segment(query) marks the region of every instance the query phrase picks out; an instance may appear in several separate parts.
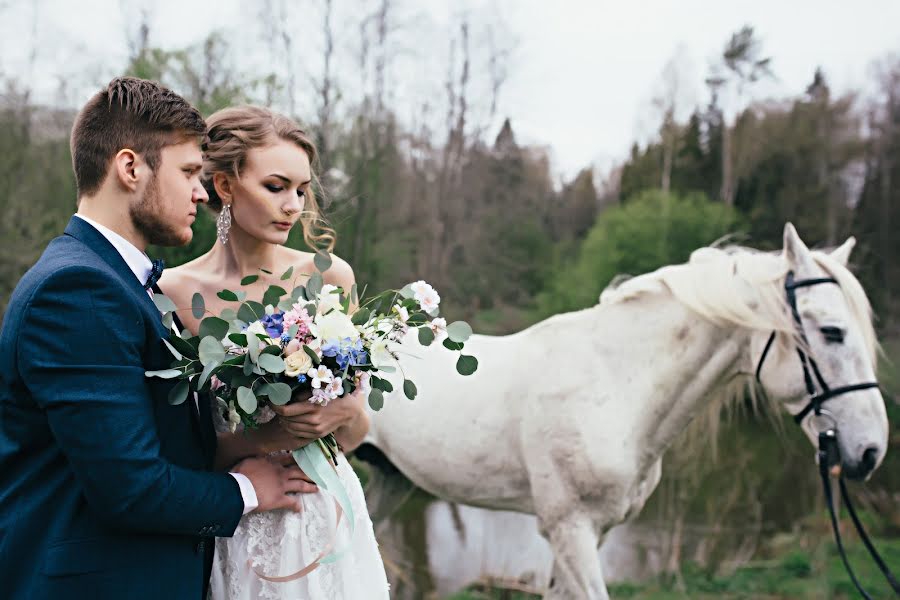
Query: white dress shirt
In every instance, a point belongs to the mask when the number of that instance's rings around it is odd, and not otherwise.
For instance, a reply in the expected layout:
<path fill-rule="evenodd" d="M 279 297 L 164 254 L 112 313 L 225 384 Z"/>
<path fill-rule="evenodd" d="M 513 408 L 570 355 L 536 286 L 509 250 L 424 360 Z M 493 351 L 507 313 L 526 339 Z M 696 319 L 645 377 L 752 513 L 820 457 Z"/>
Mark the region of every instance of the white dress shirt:
<path fill-rule="evenodd" d="M 148 256 L 119 234 L 83 215 L 75 214 L 80 218 L 92 226 L 104 236 L 116 249 L 142 285 L 147 281 L 152 269 L 152 262 Z M 243 514 L 247 514 L 258 507 L 258 499 L 252 484 L 245 475 L 238 473 L 230 473 L 236 480 L 239 485 L 244 504 Z M 149 295 L 153 295 L 152 290 L 148 290 Z M 195 393 L 195 403 L 197 398 Z"/>

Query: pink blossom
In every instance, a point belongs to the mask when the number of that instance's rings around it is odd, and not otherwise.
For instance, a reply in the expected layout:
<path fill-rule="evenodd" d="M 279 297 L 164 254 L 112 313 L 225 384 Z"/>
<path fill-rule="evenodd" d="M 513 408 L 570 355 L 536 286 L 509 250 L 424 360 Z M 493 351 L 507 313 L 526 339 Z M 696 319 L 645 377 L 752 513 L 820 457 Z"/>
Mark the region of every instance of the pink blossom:
<path fill-rule="evenodd" d="M 324 406 L 328 404 L 331 399 L 330 395 L 326 390 L 322 389 L 312 389 L 312 395 L 309 400 L 310 403 L 319 404 Z"/>

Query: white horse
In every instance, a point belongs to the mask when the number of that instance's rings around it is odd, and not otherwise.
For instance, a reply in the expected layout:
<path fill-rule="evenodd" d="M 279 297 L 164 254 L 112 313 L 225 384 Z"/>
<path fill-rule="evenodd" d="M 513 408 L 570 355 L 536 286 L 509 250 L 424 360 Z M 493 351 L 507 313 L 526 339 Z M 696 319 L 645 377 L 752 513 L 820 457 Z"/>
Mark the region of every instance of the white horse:
<path fill-rule="evenodd" d="M 606 291 L 597 307 L 555 316 L 521 332 L 503 337 L 473 336 L 465 350 L 479 358 L 480 368 L 471 378 L 455 374 L 453 353 L 405 342 L 403 350 L 423 358 L 403 361 L 406 374 L 418 385 L 419 395 L 412 403 L 396 393 L 372 421 L 370 439 L 410 481 L 441 498 L 454 502 L 535 514 L 555 559 L 547 598 L 608 599 L 597 550 L 607 531 L 641 509 L 660 479 L 662 453 L 703 409 L 721 406 L 725 397 L 743 397 L 773 331 L 778 333 L 761 372 L 762 395 L 796 415 L 808 400 L 797 347 L 816 359 L 823 378 L 833 387 L 874 381 L 877 347 L 868 299 L 846 265 L 854 243 L 852 238 L 831 254 L 809 251 L 790 224 L 785 227 L 783 252 L 778 256 L 741 249 L 700 249 L 687 264 L 665 267 Z M 847 393 L 826 403 L 838 429 L 843 473 L 852 478 L 865 478 L 881 463 L 887 448 L 888 425 L 883 398 L 876 388 Z M 795 291 L 802 326 L 796 325 L 785 297 L 785 281 L 790 271 L 797 280 L 830 277 L 839 285 L 815 285 Z M 801 424 L 811 440 L 816 441 L 816 418 L 810 415 Z"/>

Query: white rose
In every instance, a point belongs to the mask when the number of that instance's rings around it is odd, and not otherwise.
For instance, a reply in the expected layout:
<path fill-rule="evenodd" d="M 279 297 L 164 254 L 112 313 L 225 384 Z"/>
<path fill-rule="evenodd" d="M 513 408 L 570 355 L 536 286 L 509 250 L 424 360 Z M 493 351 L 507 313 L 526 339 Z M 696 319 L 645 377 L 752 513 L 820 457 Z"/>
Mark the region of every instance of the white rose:
<path fill-rule="evenodd" d="M 359 338 L 359 332 L 349 316 L 339 311 L 333 311 L 325 315 L 317 314 L 313 323 L 310 329 L 312 334 L 317 338 L 321 340 L 341 340 L 348 338 L 355 340 Z"/>
<path fill-rule="evenodd" d="M 296 377 L 302 374 L 304 374 L 312 368 L 313 364 L 312 360 L 306 352 L 301 349 L 289 355 L 285 360 L 285 375 L 289 377 Z"/>

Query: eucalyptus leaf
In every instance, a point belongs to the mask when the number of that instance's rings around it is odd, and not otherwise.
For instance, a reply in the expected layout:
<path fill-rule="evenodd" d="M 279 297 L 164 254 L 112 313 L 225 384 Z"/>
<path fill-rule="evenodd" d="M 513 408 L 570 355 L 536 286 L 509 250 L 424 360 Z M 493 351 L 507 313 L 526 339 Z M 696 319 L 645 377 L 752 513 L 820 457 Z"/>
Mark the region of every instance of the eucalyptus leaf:
<path fill-rule="evenodd" d="M 282 299 L 278 302 L 277 307 L 280 311 L 285 312 L 290 311 L 293 307 L 294 301 L 289 297 L 287 297 Z"/>
<path fill-rule="evenodd" d="M 238 290 L 240 291 L 235 292 L 236 297 L 239 302 L 242 302 L 246 299 L 247 295 L 246 291 L 242 291 Z"/>
<path fill-rule="evenodd" d="M 172 345 L 176 349 L 178 353 L 185 357 L 192 359 L 198 359 L 197 347 L 196 347 L 200 340 L 190 335 L 187 339 L 177 336 L 170 337 L 167 343 Z M 182 333 L 189 330 L 185 329 Z"/>
<path fill-rule="evenodd" d="M 270 271 L 266 269 L 262 268 L 260 268 L 260 271 L 268 275 L 272 275 L 273 273 Z"/>
<path fill-rule="evenodd" d="M 292 395 L 292 389 L 287 383 L 278 382 L 277 383 L 269 384 L 267 395 L 271 403 L 279 406 L 287 404 L 290 400 Z"/>
<path fill-rule="evenodd" d="M 260 351 L 258 338 L 254 336 L 250 336 L 248 340 L 248 353 L 251 360 L 254 364 L 258 362 L 260 355 Z"/>
<path fill-rule="evenodd" d="M 281 275 L 280 279 L 283 281 L 289 280 L 293 274 L 294 268 L 295 267 L 291 266 Z"/>
<path fill-rule="evenodd" d="M 164 327 L 168 330 L 172 330 L 174 323 L 174 312 L 168 312 L 163 315 L 161 320 Z"/>
<path fill-rule="evenodd" d="M 268 305 L 277 305 L 282 296 L 286 296 L 287 291 L 280 287 L 275 285 L 270 285 L 264 294 L 263 299 L 263 304 Z"/>
<path fill-rule="evenodd" d="M 414 400 L 417 395 L 417 388 L 412 381 L 408 379 L 404 381 L 403 387 L 404 393 L 409 400 Z"/>
<path fill-rule="evenodd" d="M 219 340 L 212 336 L 205 336 L 200 342 L 198 350 L 201 363 L 205 366 L 214 361 L 221 363 L 225 358 L 226 353 Z"/>
<path fill-rule="evenodd" d="M 258 362 L 259 366 L 267 371 L 267 372 L 275 374 L 283 373 L 286 367 L 283 359 L 278 356 L 266 353 L 268 354 L 260 354 Z"/>
<path fill-rule="evenodd" d="M 163 294 L 155 293 L 153 296 L 153 301 L 157 308 L 160 312 L 165 313 L 171 312 L 177 310 L 177 307 L 173 301 L 167 296 Z"/>
<path fill-rule="evenodd" d="M 474 356 L 462 355 L 458 359 L 456 367 L 458 372 L 462 375 L 467 376 L 472 374 L 477 370 L 478 362 Z"/>
<path fill-rule="evenodd" d="M 294 339 L 299 331 L 299 325 L 297 324 L 293 324 L 289 329 L 287 333 L 289 337 L 289 338 Z"/>
<path fill-rule="evenodd" d="M 246 377 L 252 374 L 254 366 L 250 355 L 249 353 L 244 356 L 243 373 Z"/>
<path fill-rule="evenodd" d="M 204 386 L 214 370 L 220 366 L 220 362 L 214 360 L 205 365 L 203 370 L 197 382 L 197 386 L 198 390 Z"/>
<path fill-rule="evenodd" d="M 422 346 L 429 346 L 435 339 L 435 335 L 432 329 L 426 326 L 418 329 L 418 340 Z"/>
<path fill-rule="evenodd" d="M 205 313 L 205 301 L 203 297 L 200 293 L 195 293 L 192 297 L 192 314 L 195 319 L 201 319 Z"/>
<path fill-rule="evenodd" d="M 332 265 L 332 257 L 326 252 L 321 251 L 317 251 L 314 257 L 314 263 L 319 272 L 323 273 L 329 269 Z"/>
<path fill-rule="evenodd" d="M 226 308 L 221 311 L 219 317 L 224 320 L 230 322 L 237 319 L 237 311 L 232 308 Z"/>
<path fill-rule="evenodd" d="M 164 379 L 171 379 L 176 377 L 182 374 L 182 371 L 178 369 L 164 369 L 166 370 L 145 371 L 145 377 L 158 377 Z"/>
<path fill-rule="evenodd" d="M 394 389 L 392 385 L 388 380 L 374 376 L 373 375 L 370 379 L 371 386 L 382 391 L 386 393 L 390 393 Z"/>
<path fill-rule="evenodd" d="M 457 351 L 461 350 L 465 347 L 463 343 L 455 342 L 448 338 L 443 341 L 443 346 L 450 350 Z"/>
<path fill-rule="evenodd" d="M 459 343 L 464 343 L 470 338 L 473 332 L 471 326 L 464 321 L 456 321 L 447 326 L 447 332 L 450 340 Z"/>
<path fill-rule="evenodd" d="M 237 389 L 237 397 L 239 406 L 248 414 L 252 414 L 257 410 L 258 405 L 257 397 L 250 388 L 242 386 Z"/>
<path fill-rule="evenodd" d="M 305 286 L 297 286 L 292 290 L 291 294 L 291 298 L 295 303 L 302 299 L 307 299 Z"/>
<path fill-rule="evenodd" d="M 352 315 L 351 320 L 354 325 L 360 326 L 365 324 L 369 319 L 372 313 L 367 309 L 361 308 Z"/>
<path fill-rule="evenodd" d="M 168 397 L 168 403 L 171 405 L 179 405 L 187 399 L 190 389 L 190 383 L 187 379 L 183 379 L 176 384 L 169 392 Z"/>
<path fill-rule="evenodd" d="M 223 289 L 216 294 L 221 299 L 227 301 L 238 301 L 238 296 L 232 290 Z"/>
<path fill-rule="evenodd" d="M 228 322 L 218 317 L 207 317 L 201 321 L 199 328 L 199 335 L 202 339 L 210 335 L 218 340 L 223 340 L 228 333 L 229 327 Z"/>
<path fill-rule="evenodd" d="M 306 284 L 306 289 L 308 293 L 308 297 L 312 299 L 316 298 L 322 290 L 324 283 L 321 273 L 317 272 L 312 274 Z"/>
<path fill-rule="evenodd" d="M 384 399 L 383 392 L 378 389 L 373 387 L 370 391 L 368 397 L 368 402 L 370 407 L 375 411 L 380 411 L 384 404 Z"/>
<path fill-rule="evenodd" d="M 250 323 L 262 319 L 265 315 L 265 308 L 261 303 L 253 301 L 247 301 L 241 305 L 238 311 L 238 319 Z"/>
<path fill-rule="evenodd" d="M 318 355 L 313 349 L 306 345 L 304 345 L 303 348 L 304 352 L 310 357 L 314 365 L 318 366 L 321 360 Z"/>
<path fill-rule="evenodd" d="M 241 280 L 240 285 L 242 286 L 246 286 L 256 282 L 259 278 L 259 276 L 257 275 L 248 275 L 250 276 L 243 277 Z"/>
<path fill-rule="evenodd" d="M 399 293 L 403 298 L 413 298 L 415 294 L 412 289 L 412 284 L 408 284 L 401 289 Z"/>
<path fill-rule="evenodd" d="M 428 317 L 425 313 L 420 312 L 411 314 L 406 324 L 412 327 L 417 327 L 426 324 L 428 321 Z"/>
<path fill-rule="evenodd" d="M 248 338 L 246 334 L 242 333 L 232 333 L 228 335 L 228 339 L 234 343 L 242 347 L 246 347 L 248 344 Z"/>
<path fill-rule="evenodd" d="M 181 361 L 184 357 L 167 339 L 163 338 L 162 341 L 173 355 L 175 359 Z"/>

